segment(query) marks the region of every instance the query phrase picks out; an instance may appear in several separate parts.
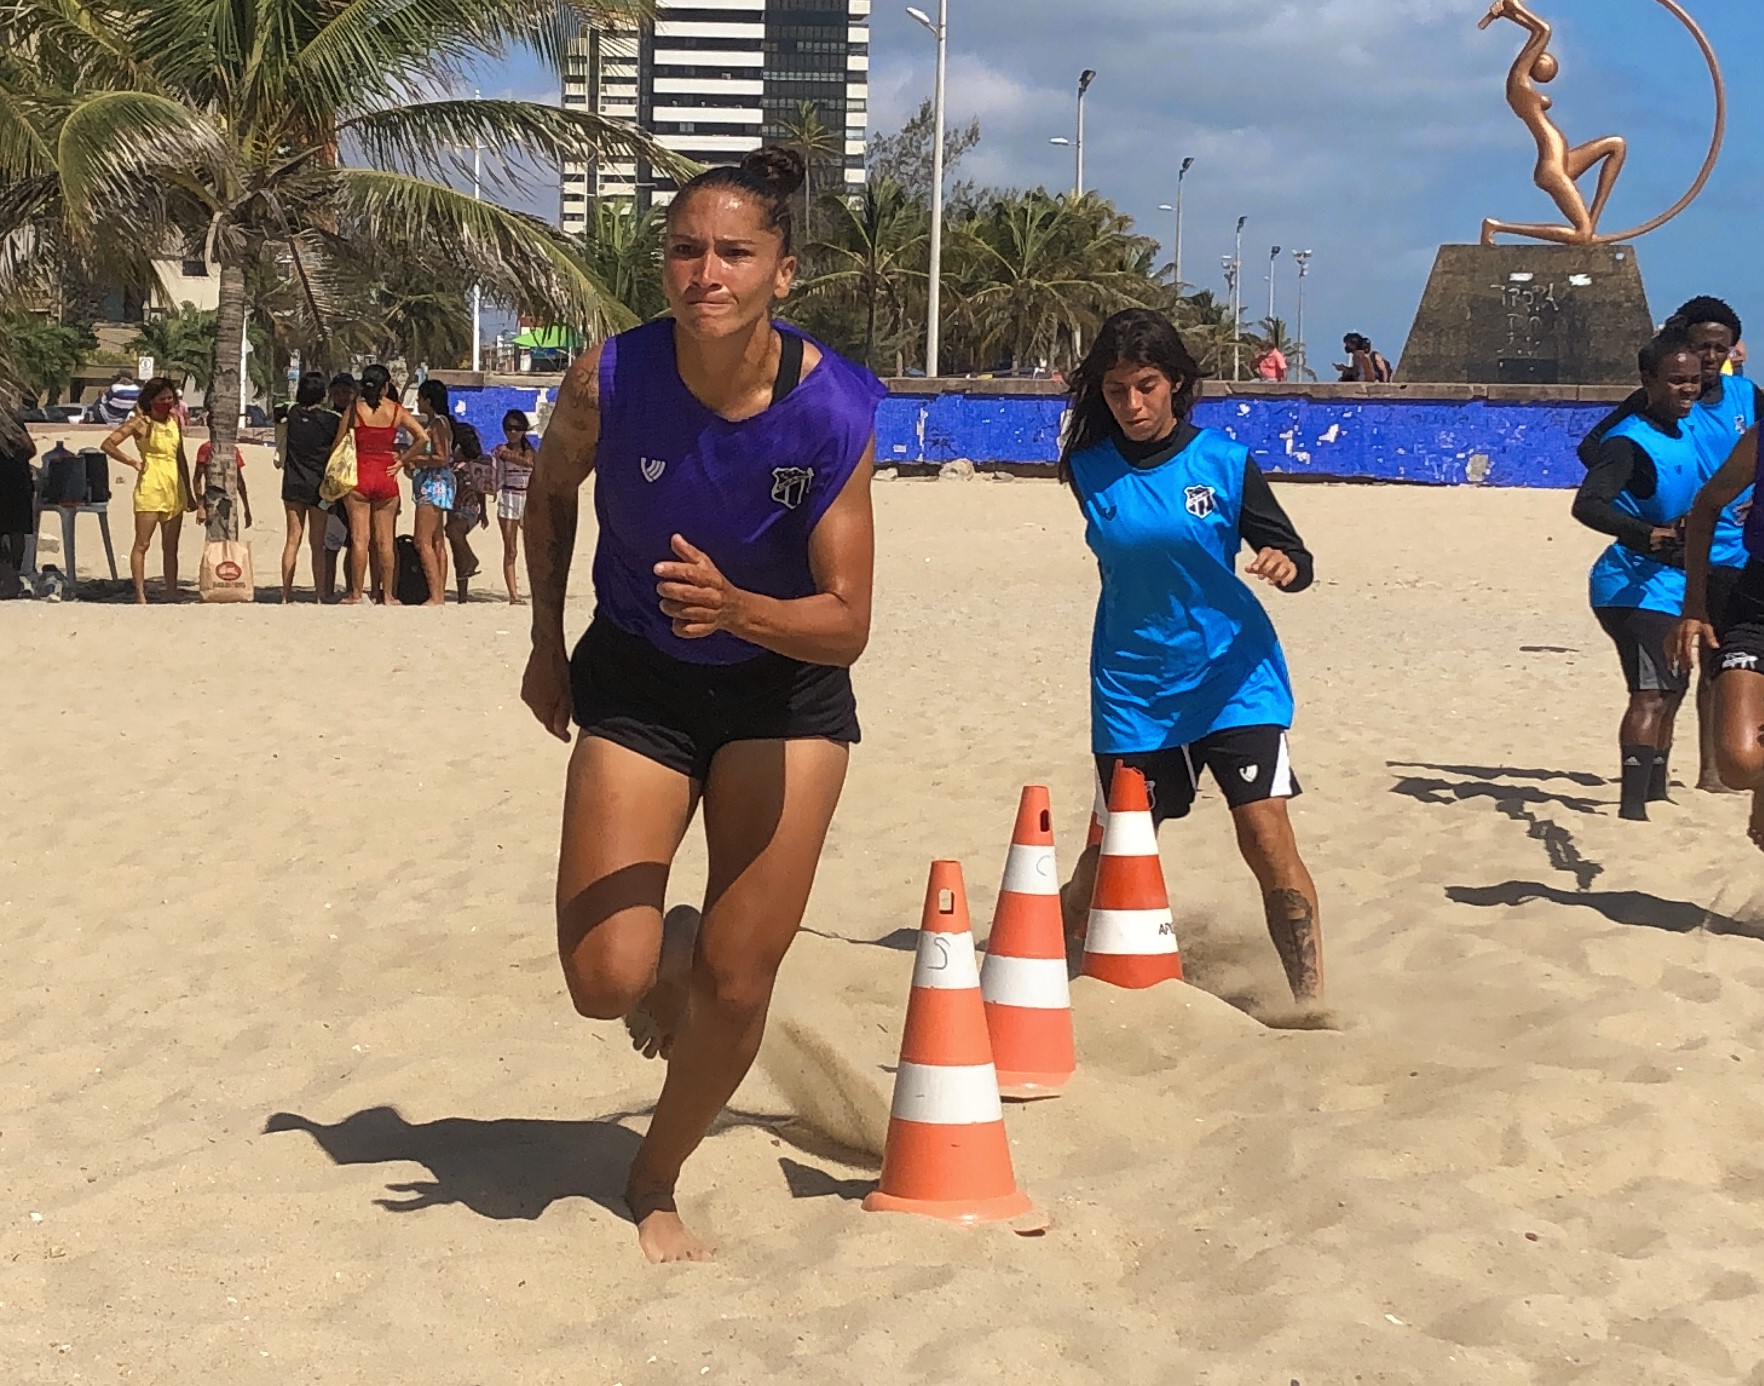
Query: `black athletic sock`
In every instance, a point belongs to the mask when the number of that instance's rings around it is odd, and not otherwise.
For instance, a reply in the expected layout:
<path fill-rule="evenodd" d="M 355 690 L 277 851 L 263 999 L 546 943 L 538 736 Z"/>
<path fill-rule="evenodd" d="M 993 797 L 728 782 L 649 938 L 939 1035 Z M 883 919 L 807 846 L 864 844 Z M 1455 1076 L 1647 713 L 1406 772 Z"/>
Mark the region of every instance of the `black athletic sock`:
<path fill-rule="evenodd" d="M 1669 752 L 1656 752 L 1648 795 L 1648 802 L 1668 802 L 1670 791 Z"/>
<path fill-rule="evenodd" d="M 1634 821 L 1648 821 L 1647 806 L 1657 753 L 1654 747 L 1640 745 L 1622 747 L 1621 792 L 1620 818 Z"/>

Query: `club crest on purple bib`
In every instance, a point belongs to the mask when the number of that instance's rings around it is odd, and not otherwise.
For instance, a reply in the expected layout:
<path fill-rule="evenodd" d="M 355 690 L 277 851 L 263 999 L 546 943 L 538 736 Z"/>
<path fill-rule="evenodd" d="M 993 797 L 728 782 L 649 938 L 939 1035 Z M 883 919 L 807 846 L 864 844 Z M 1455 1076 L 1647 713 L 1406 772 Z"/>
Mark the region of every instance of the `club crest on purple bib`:
<path fill-rule="evenodd" d="M 794 510 L 800 506 L 807 496 L 815 474 L 813 468 L 777 468 L 773 470 L 774 483 L 771 494 L 774 501 L 788 509 Z"/>

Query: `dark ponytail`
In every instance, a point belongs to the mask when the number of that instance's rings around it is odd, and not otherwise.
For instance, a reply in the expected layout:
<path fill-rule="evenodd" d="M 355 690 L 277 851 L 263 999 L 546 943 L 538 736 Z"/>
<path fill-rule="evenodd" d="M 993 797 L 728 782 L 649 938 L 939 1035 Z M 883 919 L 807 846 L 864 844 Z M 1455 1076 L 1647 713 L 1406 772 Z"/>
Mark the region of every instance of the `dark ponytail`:
<path fill-rule="evenodd" d="M 362 401 L 370 410 L 375 409 L 381 404 L 391 386 L 391 375 L 385 366 L 375 362 L 364 369 L 360 378 L 360 393 Z"/>
<path fill-rule="evenodd" d="M 1181 422 L 1191 412 L 1204 373 L 1169 318 L 1150 309 L 1130 309 L 1112 316 L 1103 325 L 1089 353 L 1071 375 L 1069 384 L 1072 400 L 1070 418 L 1058 466 L 1058 479 L 1076 491 L 1070 459 L 1115 436 L 1118 426 L 1104 395 L 1104 376 L 1119 365 L 1149 366 L 1162 372 L 1175 387 L 1172 403 L 1176 419 Z"/>
<path fill-rule="evenodd" d="M 738 166 L 721 166 L 707 169 L 686 183 L 671 205 L 677 208 L 694 193 L 707 190 L 730 190 L 744 194 L 760 211 L 765 229 L 778 231 L 782 239 L 782 256 L 794 254 L 794 229 L 791 199 L 805 185 L 807 164 L 797 151 L 777 146 L 767 146 L 747 154 Z"/>

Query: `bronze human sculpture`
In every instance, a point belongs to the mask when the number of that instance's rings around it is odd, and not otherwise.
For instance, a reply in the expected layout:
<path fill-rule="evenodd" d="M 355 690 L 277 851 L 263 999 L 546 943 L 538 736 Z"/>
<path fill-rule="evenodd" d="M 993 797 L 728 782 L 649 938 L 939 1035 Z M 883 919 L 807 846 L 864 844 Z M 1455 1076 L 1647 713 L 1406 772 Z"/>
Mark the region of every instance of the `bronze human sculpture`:
<path fill-rule="evenodd" d="M 1554 103 L 1540 88 L 1559 76 L 1559 62 L 1550 51 L 1553 28 L 1521 0 L 1496 0 L 1478 26 L 1485 30 L 1499 20 L 1511 20 L 1527 32 L 1527 40 L 1507 77 L 1507 102 L 1535 138 L 1539 152 L 1533 181 L 1554 200 L 1566 220 L 1561 224 L 1504 222 L 1490 218 L 1483 222 L 1481 241 L 1492 246 L 1497 235 L 1506 234 L 1570 245 L 1600 245 L 1629 240 L 1658 228 L 1681 213 L 1703 190 L 1718 158 L 1725 132 L 1726 92 L 1718 60 L 1704 32 L 1676 0 L 1657 0 L 1689 29 L 1706 58 L 1715 85 L 1716 113 L 1714 138 L 1702 169 L 1691 189 L 1668 211 L 1639 227 L 1611 235 L 1601 234 L 1598 228 L 1627 156 L 1627 141 L 1614 134 L 1572 147 L 1549 113 Z M 1577 184 L 1594 166 L 1600 169 L 1592 204 L 1588 205 Z"/>

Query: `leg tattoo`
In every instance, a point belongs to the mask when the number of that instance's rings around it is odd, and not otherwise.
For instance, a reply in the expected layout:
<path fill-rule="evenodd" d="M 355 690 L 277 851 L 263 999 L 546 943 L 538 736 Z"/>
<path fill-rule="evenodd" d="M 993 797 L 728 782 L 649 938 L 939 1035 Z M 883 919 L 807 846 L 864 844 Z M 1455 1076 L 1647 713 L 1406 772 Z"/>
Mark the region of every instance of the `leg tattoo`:
<path fill-rule="evenodd" d="M 1322 964 L 1320 931 L 1317 924 L 1315 905 L 1297 889 L 1283 888 L 1266 892 L 1264 903 L 1269 932 L 1278 952 L 1295 999 L 1302 1002 L 1320 999 L 1322 988 Z"/>

